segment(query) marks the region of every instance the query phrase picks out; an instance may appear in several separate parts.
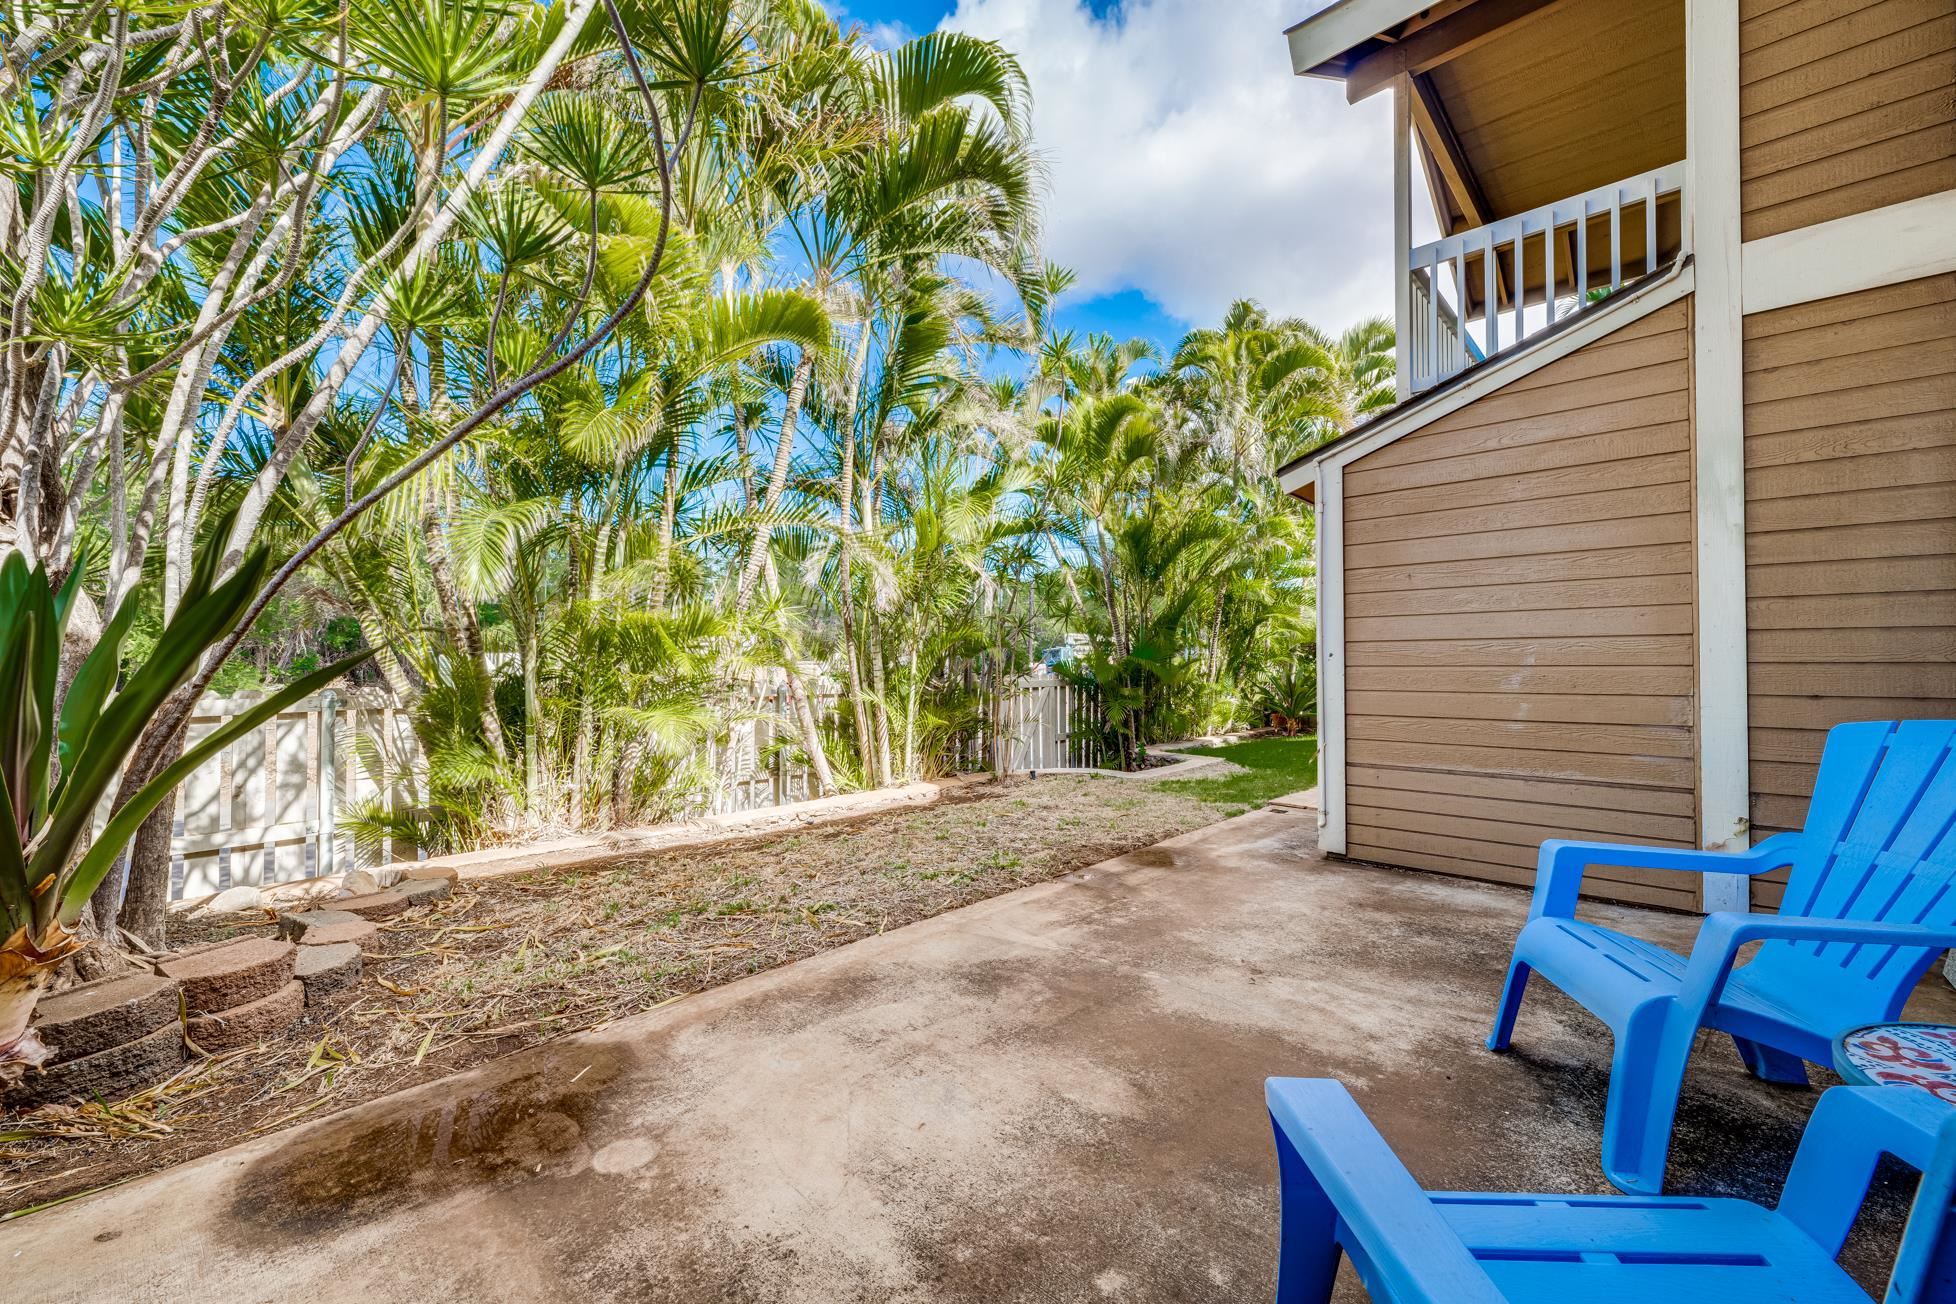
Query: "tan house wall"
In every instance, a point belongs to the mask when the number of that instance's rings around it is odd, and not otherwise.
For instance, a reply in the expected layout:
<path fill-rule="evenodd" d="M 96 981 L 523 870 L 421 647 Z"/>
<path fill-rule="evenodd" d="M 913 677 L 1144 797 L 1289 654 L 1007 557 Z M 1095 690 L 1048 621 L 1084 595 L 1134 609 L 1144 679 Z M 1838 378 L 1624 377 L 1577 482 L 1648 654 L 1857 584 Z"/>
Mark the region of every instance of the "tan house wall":
<path fill-rule="evenodd" d="M 1349 465 L 1344 472 L 1347 854 L 1355 858 L 1518 884 L 1532 884 L 1539 842 L 1552 836 L 1694 846 L 1692 464 L 1689 416 L 1689 299 L 1661 309 Z M 1697 877 L 1598 868 L 1589 881 L 1601 896 L 1688 908 L 1698 901 Z"/>
<path fill-rule="evenodd" d="M 1750 240 L 1956 188 L 1956 0 L 1740 0 L 1741 34 L 1740 94 L 1743 237 Z"/>
<path fill-rule="evenodd" d="M 1752 820 L 1756 837 L 1801 825 L 1827 727 L 1854 719 L 1956 716 L 1956 276 L 1943 275 L 1749 316 L 1745 323 L 1745 433 Z M 1776 906 L 1779 885 L 1760 883 L 1755 904 Z"/>

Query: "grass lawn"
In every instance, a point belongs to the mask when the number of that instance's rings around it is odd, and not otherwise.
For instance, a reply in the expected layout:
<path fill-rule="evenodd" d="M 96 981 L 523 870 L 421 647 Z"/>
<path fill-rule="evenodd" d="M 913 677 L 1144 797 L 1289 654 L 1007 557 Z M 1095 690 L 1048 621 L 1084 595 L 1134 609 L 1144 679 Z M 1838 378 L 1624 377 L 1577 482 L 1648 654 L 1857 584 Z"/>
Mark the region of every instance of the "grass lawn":
<path fill-rule="evenodd" d="M 1181 748 L 1180 752 L 1222 757 L 1242 768 L 1242 772 L 1220 777 L 1167 780 L 1156 785 L 1161 789 L 1197 798 L 1212 804 L 1238 807 L 1239 811 L 1260 807 L 1273 799 L 1317 785 L 1317 740 L 1313 737 L 1271 737 L 1214 747 Z"/>

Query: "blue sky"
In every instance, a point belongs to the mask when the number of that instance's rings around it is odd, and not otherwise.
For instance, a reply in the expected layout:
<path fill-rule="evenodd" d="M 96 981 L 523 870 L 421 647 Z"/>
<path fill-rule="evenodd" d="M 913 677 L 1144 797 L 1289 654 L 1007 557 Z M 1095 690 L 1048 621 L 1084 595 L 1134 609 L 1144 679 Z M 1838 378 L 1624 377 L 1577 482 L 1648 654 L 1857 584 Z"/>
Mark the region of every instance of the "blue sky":
<path fill-rule="evenodd" d="M 1080 284 L 1060 306 L 1059 328 L 1148 337 L 1167 349 L 1191 326 L 1211 324 L 1238 298 L 1256 298 L 1275 312 L 1301 315 L 1332 331 L 1391 308 L 1390 154 L 1387 96 L 1348 107 L 1339 84 L 1292 77 L 1282 32 L 1324 0 L 830 0 L 832 8 L 886 44 L 945 24 L 999 41 L 1021 58 L 1033 83 L 1035 136 L 1047 174 L 1045 256 L 1075 269 Z"/>

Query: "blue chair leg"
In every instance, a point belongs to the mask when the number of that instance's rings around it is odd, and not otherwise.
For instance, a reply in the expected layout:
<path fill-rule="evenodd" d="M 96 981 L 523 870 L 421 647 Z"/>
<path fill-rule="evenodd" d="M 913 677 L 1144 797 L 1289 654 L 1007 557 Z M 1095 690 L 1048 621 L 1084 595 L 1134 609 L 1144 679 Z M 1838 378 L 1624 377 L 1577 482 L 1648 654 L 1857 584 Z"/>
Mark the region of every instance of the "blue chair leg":
<path fill-rule="evenodd" d="M 1280 1126 L 1273 1124 L 1280 1175 L 1280 1241 L 1276 1304 L 1329 1304 L 1342 1255 L 1334 1236 L 1338 1217 L 1334 1205 Z"/>
<path fill-rule="evenodd" d="M 1782 1084 L 1805 1086 L 1810 1085 L 1805 1061 L 1798 1056 L 1767 1044 L 1735 1036 L 1733 1040 L 1746 1067 L 1753 1076 L 1763 1081 Z"/>
<path fill-rule="evenodd" d="M 1605 1175 L 1612 1184 L 1628 1194 L 1662 1195 L 1671 1133 L 1685 1070 L 1697 1028 L 1666 1017 L 1673 1013 L 1671 1000 L 1649 1001 L 1635 1011 L 1617 1037 L 1606 1106 L 1602 1158 Z"/>
<path fill-rule="evenodd" d="M 1513 1029 L 1532 969 L 1515 957 L 1511 962 L 1504 986 L 1493 1030 L 1486 1043 L 1487 1049 L 1498 1052 L 1509 1048 Z"/>

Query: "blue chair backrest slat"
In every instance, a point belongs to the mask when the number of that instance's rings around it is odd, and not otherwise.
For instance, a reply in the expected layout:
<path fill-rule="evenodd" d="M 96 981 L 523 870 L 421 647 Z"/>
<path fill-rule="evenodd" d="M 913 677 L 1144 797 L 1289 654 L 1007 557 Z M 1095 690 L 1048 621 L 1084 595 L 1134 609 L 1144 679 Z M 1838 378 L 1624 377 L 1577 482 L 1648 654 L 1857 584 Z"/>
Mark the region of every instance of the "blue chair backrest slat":
<path fill-rule="evenodd" d="M 1837 777 L 1833 764 L 1834 735 L 1831 731 L 1815 787 L 1814 806 L 1837 787 L 1861 793 L 1840 831 L 1832 836 L 1839 847 L 1836 860 L 1849 862 L 1855 872 L 1843 875 L 1840 864 L 1818 877 L 1805 897 L 1806 914 L 1843 918 L 1877 859 L 1892 848 L 1908 852 L 1897 843 L 1913 843 L 1917 858 L 1934 839 L 1917 833 L 1913 838 L 1905 836 L 1925 802 L 1932 808 L 1949 806 L 1956 793 L 1937 789 L 1935 781 L 1949 750 L 1951 721 L 1911 721 L 1898 723 L 1881 722 L 1882 744 L 1872 756 L 1873 768 L 1857 746 L 1849 777 Z M 1811 817 L 1806 834 L 1817 841 L 1824 831 L 1813 827 Z M 1922 821 L 1939 828 L 1946 818 Z M 1856 725 L 1836 727 L 1840 729 L 1862 729 Z"/>
<path fill-rule="evenodd" d="M 1836 848 L 1844 839 L 1877 773 L 1893 723 L 1868 722 L 1835 726 L 1829 731 L 1803 831 L 1805 845 L 1783 898 L 1782 911 L 1806 915 Z"/>
<path fill-rule="evenodd" d="M 1891 852 L 1919 859 L 1929 857 L 1943 841 L 1952 823 L 1956 821 L 1956 758 L 1952 758 L 1952 747 L 1956 747 L 1956 722 L 1942 721 L 1905 721 L 1897 731 L 1897 741 L 1906 739 L 1921 745 L 1924 769 L 1920 790 L 1900 830 L 1888 841 Z"/>
<path fill-rule="evenodd" d="M 1845 723 L 1829 730 L 1797 861 L 1781 907 L 1782 913 L 1815 917 L 1941 924 L 1956 921 L 1956 777 L 1956 720 Z M 1927 950 L 1839 943 L 1766 943 L 1755 960 L 1760 978 L 1777 971 L 1783 979 L 1808 970 L 1814 979 L 1837 983 L 1843 976 L 1877 986 L 1898 1002 L 1934 956 Z"/>

